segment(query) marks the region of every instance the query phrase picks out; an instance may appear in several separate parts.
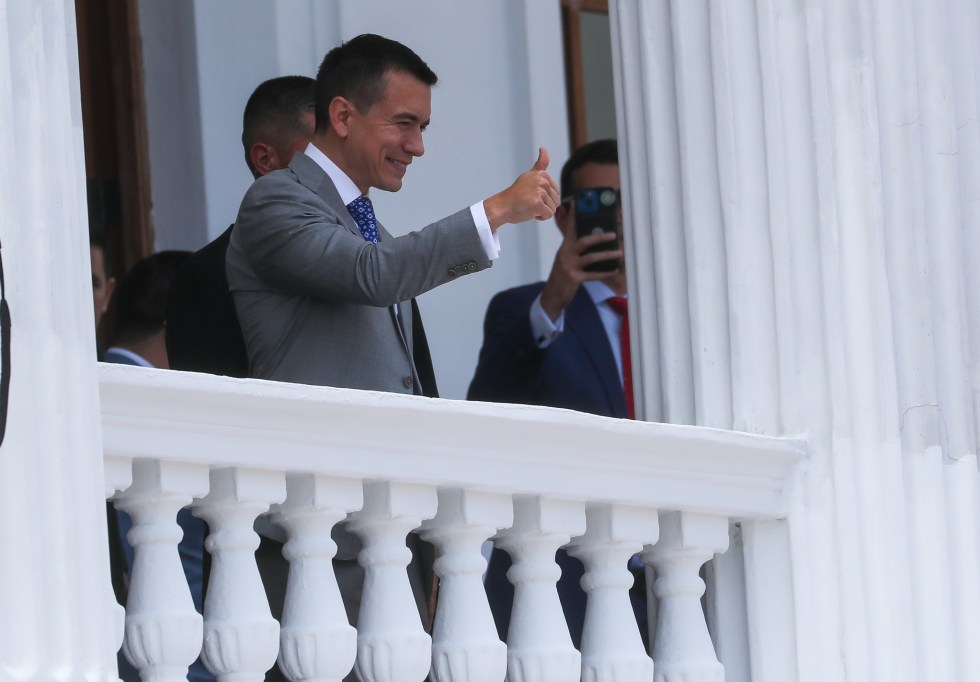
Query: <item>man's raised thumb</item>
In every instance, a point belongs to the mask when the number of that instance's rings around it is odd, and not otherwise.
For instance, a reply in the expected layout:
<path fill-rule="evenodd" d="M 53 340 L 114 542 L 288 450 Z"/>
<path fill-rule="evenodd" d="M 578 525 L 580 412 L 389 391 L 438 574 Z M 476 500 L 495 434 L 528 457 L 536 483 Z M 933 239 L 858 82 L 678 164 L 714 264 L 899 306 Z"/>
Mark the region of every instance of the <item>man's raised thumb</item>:
<path fill-rule="evenodd" d="M 539 147 L 539 154 L 537 159 L 533 165 L 531 170 L 545 171 L 548 167 L 550 160 L 548 152 L 544 147 Z"/>

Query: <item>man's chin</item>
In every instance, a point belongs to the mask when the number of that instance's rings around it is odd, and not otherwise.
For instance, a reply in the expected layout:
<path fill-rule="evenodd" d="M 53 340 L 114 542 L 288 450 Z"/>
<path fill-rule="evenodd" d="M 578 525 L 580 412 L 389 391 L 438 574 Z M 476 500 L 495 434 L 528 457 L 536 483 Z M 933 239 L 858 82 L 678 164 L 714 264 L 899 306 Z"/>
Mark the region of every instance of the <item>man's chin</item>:
<path fill-rule="evenodd" d="M 399 191 L 402 187 L 403 182 L 401 178 L 391 178 L 386 180 L 383 185 L 378 185 L 377 188 L 383 191 L 394 192 Z"/>

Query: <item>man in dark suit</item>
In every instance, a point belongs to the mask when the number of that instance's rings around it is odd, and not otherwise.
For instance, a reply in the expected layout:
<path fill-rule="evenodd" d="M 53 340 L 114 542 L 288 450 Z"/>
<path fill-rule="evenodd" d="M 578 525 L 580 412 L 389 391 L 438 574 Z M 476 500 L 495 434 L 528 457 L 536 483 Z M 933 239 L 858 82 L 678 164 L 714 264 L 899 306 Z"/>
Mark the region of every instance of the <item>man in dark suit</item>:
<path fill-rule="evenodd" d="M 617 239 L 610 232 L 577 238 L 572 200 L 576 189 L 606 187 L 620 191 L 617 147 L 615 140 L 599 140 L 577 149 L 566 163 L 561 174 L 562 202 L 554 217 L 564 237 L 547 280 L 503 291 L 491 300 L 485 320 L 483 343 L 476 372 L 469 389 L 468 399 L 562 407 L 610 417 L 628 417 L 623 385 L 621 331 L 622 316 L 611 305 L 611 299 L 626 297 L 626 277 L 622 266 L 613 271 L 595 272 L 584 269 L 593 263 L 622 260 L 622 249 L 584 254 L 589 247 Z"/>
<path fill-rule="evenodd" d="M 165 339 L 165 311 L 170 287 L 177 270 L 190 254 L 185 251 L 162 251 L 147 257 L 137 262 L 121 280 L 115 294 L 114 308 L 115 312 L 114 328 L 111 345 L 104 354 L 104 362 L 168 369 L 169 363 Z"/>
<path fill-rule="evenodd" d="M 616 140 L 598 140 L 578 148 L 563 167 L 561 175 L 562 202 L 554 217 L 564 236 L 547 281 L 514 288 L 497 294 L 488 305 L 478 366 L 468 392 L 468 399 L 561 407 L 609 417 L 632 418 L 632 401 L 628 370 L 624 381 L 624 338 L 626 280 L 621 242 L 610 251 L 585 253 L 590 247 L 617 240 L 617 235 L 606 233 L 577 237 L 573 197 L 579 189 L 609 188 L 619 193 L 620 185 Z M 579 583 L 584 571 L 581 562 L 560 549 L 557 560 L 563 571 L 557 586 L 574 645 L 580 646 L 586 599 Z M 485 584 L 501 639 L 506 638 L 514 589 L 505 576 L 512 562 L 505 552 L 493 550 Z M 604 261 L 618 261 L 619 267 L 612 271 L 592 272 L 585 267 Z M 641 594 L 634 595 L 634 607 L 642 628 L 645 623 L 645 603 Z"/>
<path fill-rule="evenodd" d="M 234 225 L 186 260 L 173 282 L 167 309 L 166 343 L 171 367 L 175 369 L 241 377 L 248 377 L 248 359 L 226 273 L 226 254 Z M 246 164 L 255 178 L 286 167 L 295 153 L 302 151 L 314 135 L 314 79 L 301 76 L 285 76 L 265 81 L 257 87 L 250 97 L 244 110 L 242 139 Z"/>

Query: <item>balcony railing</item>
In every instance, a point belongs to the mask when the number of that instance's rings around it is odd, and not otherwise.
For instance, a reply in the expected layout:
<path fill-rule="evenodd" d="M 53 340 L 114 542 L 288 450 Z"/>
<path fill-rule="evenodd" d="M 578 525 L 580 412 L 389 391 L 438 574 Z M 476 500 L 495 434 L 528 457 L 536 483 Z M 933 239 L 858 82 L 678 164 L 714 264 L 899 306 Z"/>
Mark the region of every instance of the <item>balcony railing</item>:
<path fill-rule="evenodd" d="M 341 680 L 355 664 L 365 682 L 418 681 L 463 682 L 609 680 L 678 679 L 723 679 L 701 608 L 700 566 L 727 547 L 729 520 L 776 519 L 785 513 L 784 489 L 804 451 L 801 442 L 703 428 L 616 420 L 549 408 L 473 403 L 113 366 L 99 367 L 107 490 L 134 518 L 131 540 L 136 553 L 125 620 L 126 649 L 147 680 L 179 680 L 202 651 L 209 668 L 227 680 L 259 680 L 276 661 L 293 680 Z M 177 511 L 188 504 L 209 523 L 212 566 L 204 617 L 195 613 L 178 558 Z M 288 537 L 284 552 L 290 564 L 282 622 L 272 618 L 253 554 L 259 542 L 252 523 L 269 509 Z M 486 566 L 480 547 L 491 536 L 512 554 L 515 597 L 507 647 L 498 639 L 480 577 Z M 330 529 L 345 517 L 364 542 L 359 561 L 366 575 L 357 628 L 349 626 L 331 563 L 336 550 Z M 436 546 L 439 601 L 431 636 L 424 631 L 404 568 L 411 558 L 404 539 L 413 528 Z M 572 647 L 556 591 L 555 551 L 564 545 L 583 561 L 588 602 L 581 650 Z M 632 581 L 626 562 L 636 552 L 657 571 L 654 592 L 660 600 L 651 659 L 633 623 L 628 591 Z"/>

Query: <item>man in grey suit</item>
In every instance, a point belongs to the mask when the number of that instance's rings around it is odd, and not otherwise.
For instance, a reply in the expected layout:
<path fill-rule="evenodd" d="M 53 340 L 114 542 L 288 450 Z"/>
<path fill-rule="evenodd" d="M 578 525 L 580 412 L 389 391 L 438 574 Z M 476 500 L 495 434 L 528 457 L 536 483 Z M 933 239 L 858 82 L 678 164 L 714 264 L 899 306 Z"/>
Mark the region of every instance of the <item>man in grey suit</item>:
<path fill-rule="evenodd" d="M 533 167 L 502 192 L 416 232 L 394 239 L 376 219 L 367 194 L 371 188 L 398 192 L 410 162 L 424 153 L 422 135 L 430 120 L 431 88 L 438 78 L 408 46 L 365 33 L 328 52 L 318 72 L 316 87 L 316 132 L 314 141 L 285 168 L 257 180 L 243 199 L 227 256 L 227 271 L 248 351 L 251 376 L 292 382 L 420 394 L 424 393 L 413 358 L 412 298 L 452 279 L 489 267 L 498 254 L 496 231 L 502 224 L 551 218 L 559 202 L 557 185 L 547 173 L 548 157 L 543 147 Z"/>

